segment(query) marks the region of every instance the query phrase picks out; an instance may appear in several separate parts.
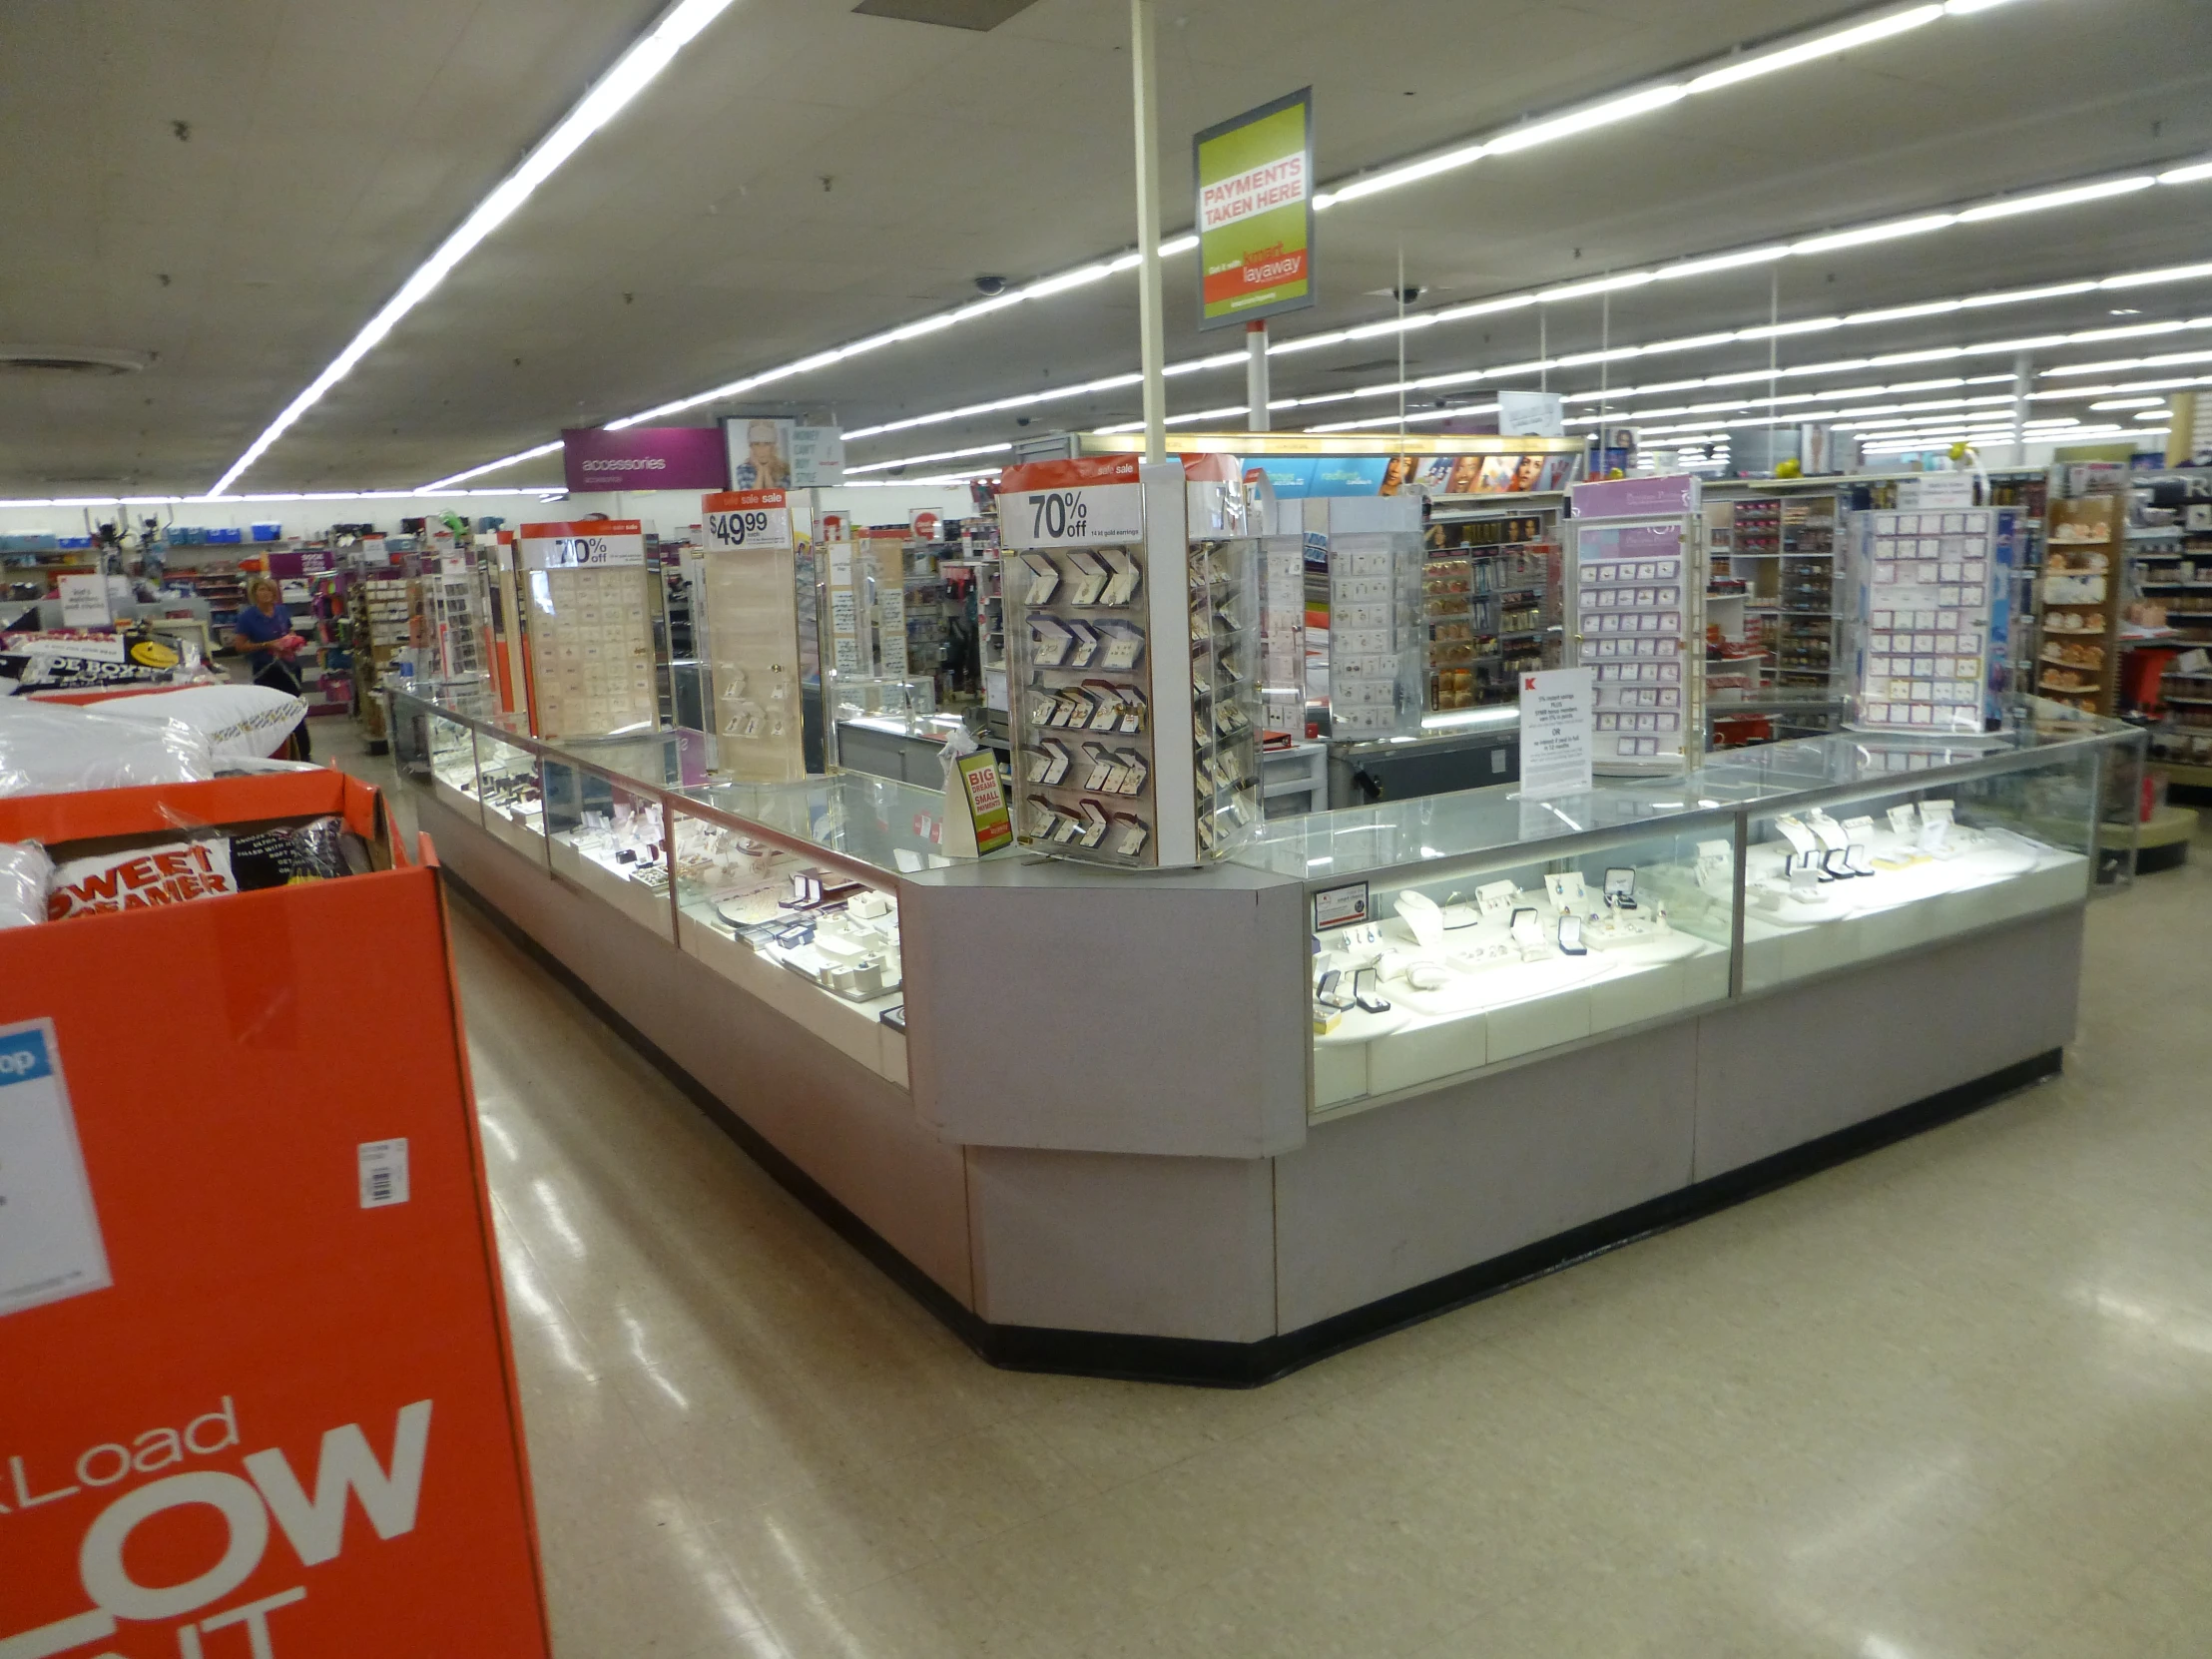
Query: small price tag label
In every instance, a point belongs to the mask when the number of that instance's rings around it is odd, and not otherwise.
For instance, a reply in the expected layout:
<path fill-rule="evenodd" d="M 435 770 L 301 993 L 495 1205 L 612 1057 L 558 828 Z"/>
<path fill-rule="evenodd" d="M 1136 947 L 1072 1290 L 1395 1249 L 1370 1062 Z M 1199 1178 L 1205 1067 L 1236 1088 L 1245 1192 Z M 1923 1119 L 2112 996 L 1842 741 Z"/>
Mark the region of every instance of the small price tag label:
<path fill-rule="evenodd" d="M 364 1209 L 403 1204 L 409 1202 L 408 1141 L 400 1138 L 363 1143 L 358 1146 L 359 1205 Z"/>

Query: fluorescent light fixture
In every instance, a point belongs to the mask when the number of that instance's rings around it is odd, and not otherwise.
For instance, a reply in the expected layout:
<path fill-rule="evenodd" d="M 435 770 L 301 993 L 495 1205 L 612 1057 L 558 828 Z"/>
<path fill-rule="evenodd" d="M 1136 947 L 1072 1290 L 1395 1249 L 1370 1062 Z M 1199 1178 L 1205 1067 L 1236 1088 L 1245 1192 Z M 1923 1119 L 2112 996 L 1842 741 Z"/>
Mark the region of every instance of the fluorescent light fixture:
<path fill-rule="evenodd" d="M 1488 148 L 1479 142 L 1455 148 L 1423 160 L 1349 181 L 1316 196 L 1315 206 L 1317 213 L 1342 203 L 1468 166 L 1490 153 Z"/>
<path fill-rule="evenodd" d="M 1653 275 L 1660 280 L 1674 280 L 1776 261 L 1789 256 L 1791 251 L 1788 245 L 1777 244 L 1726 254 L 1689 260 L 1658 269 Z"/>
<path fill-rule="evenodd" d="M 1963 308 L 1965 301 L 1958 299 L 1947 299 L 1852 313 L 1845 318 L 1847 324 L 1857 326 L 1945 313 Z"/>
<path fill-rule="evenodd" d="M 1719 65 L 1682 87 L 1672 84 L 1639 90 L 1569 114 L 1536 122 L 1480 142 L 1471 142 L 1363 178 L 1349 179 L 1316 194 L 1317 210 L 1460 167 L 1487 154 L 1503 154 L 1673 104 L 1688 91 L 1704 92 L 1893 36 L 1950 12 L 1960 16 L 2001 0 L 1963 0 L 1953 6 L 1927 5 L 1891 12 L 1772 51 Z M 613 430 L 745 393 L 766 384 L 913 338 L 1135 268 L 1139 256 L 1124 253 L 1011 292 L 910 322 L 871 337 L 609 422 Z M 1936 215 L 1813 238 L 1786 247 L 1747 250 L 1690 260 L 1652 275 L 1654 279 L 1679 278 L 1795 255 L 1815 255 L 1955 224 L 1956 215 Z M 1422 314 L 1421 326 L 1533 304 L 1533 295 L 1511 295 Z M 697 19 L 686 40 L 729 0 L 686 0 L 667 15 L 672 24 L 680 12 Z M 2181 184 L 2212 175 L 2212 164 L 2191 165 L 2158 176 L 2161 182 Z M 1195 251 L 1197 236 L 1185 233 L 1161 244 L 1163 260 Z M 1317 348 L 1307 341 L 1285 341 L 1273 350 Z M 2070 187 L 2107 195 L 2103 186 Z M 2027 209 L 1988 205 L 2005 212 Z"/>
<path fill-rule="evenodd" d="M 1831 330 L 1846 325 L 1842 316 L 1825 316 L 1754 326 L 1737 331 L 1737 339 L 1754 340 Z"/>
<path fill-rule="evenodd" d="M 1977 223 L 2056 208 L 2126 194 L 2152 187 L 2157 181 L 2152 175 L 2139 175 L 2125 178 L 2012 198 L 2005 198 L 1963 211 L 1956 216 L 1960 223 Z"/>
<path fill-rule="evenodd" d="M 2089 407 L 2094 411 L 2103 411 L 2164 406 L 2166 399 L 2155 395 L 2115 398 L 2094 402 Z"/>
<path fill-rule="evenodd" d="M 1489 154 L 1508 154 L 1607 125 L 1674 104 L 1687 96 L 1688 89 L 1679 85 L 1663 85 L 1622 96 L 1582 110 L 1509 130 L 1487 140 Z"/>
<path fill-rule="evenodd" d="M 2095 290 L 2097 285 L 2093 280 L 2057 283 L 2031 288 L 1998 291 L 1969 297 L 1960 302 L 1965 306 L 1976 308 L 2062 297 L 2068 297 Z"/>
<path fill-rule="evenodd" d="M 297 420 L 351 370 L 413 308 L 434 291 L 456 266 L 515 211 L 594 134 L 621 112 L 699 33 L 731 4 L 731 0 L 678 0 L 615 63 L 464 220 L 355 335 L 342 351 L 273 421 L 224 474 L 209 493 L 220 496 Z"/>
<path fill-rule="evenodd" d="M 562 441 L 556 440 L 457 473 L 423 486 L 424 492 L 446 488 L 499 469 L 560 451 L 564 446 Z"/>
<path fill-rule="evenodd" d="M 1010 440 L 962 448 L 852 466 L 845 468 L 847 476 L 947 460 L 965 459 L 980 455 L 1010 451 L 1013 446 Z"/>
<path fill-rule="evenodd" d="M 1688 91 L 1696 95 L 1711 92 L 1760 76 L 1885 39 L 1938 20 L 1946 9 L 1937 3 L 1914 7 L 1774 51 L 1749 57 L 1698 76 L 1689 83 Z"/>
<path fill-rule="evenodd" d="M 2154 356 L 2107 360 L 2089 363 L 2065 365 L 2043 370 L 2037 378 L 2050 378 L 2104 373 L 2147 368 L 2166 367 L 2212 361 L 2212 351 L 2161 353 Z"/>
<path fill-rule="evenodd" d="M 2136 421 L 2169 420 L 2174 416 L 2174 411 L 2169 405 L 2155 408 L 2145 409 L 2131 417 Z"/>
<path fill-rule="evenodd" d="M 1958 222 L 1958 215 L 1940 212 L 1803 239 L 1790 245 L 1791 255 L 1802 257 L 1848 249 L 1929 233 L 1946 228 Z"/>
<path fill-rule="evenodd" d="M 2180 280 L 2196 279 L 2212 275 L 2212 263 L 2190 266 L 2167 268 L 2105 278 L 2097 284 L 2100 289 L 2113 290 Z"/>
<path fill-rule="evenodd" d="M 2180 185 L 2199 182 L 2212 178 L 2212 160 L 2168 170 L 2159 174 L 2156 180 L 2161 185 Z"/>
<path fill-rule="evenodd" d="M 1610 276 L 1557 285 L 1538 291 L 1535 297 L 1539 302 L 1546 303 L 1592 296 L 1648 284 L 1656 279 L 1650 273 L 1632 273 L 1615 276 Z"/>

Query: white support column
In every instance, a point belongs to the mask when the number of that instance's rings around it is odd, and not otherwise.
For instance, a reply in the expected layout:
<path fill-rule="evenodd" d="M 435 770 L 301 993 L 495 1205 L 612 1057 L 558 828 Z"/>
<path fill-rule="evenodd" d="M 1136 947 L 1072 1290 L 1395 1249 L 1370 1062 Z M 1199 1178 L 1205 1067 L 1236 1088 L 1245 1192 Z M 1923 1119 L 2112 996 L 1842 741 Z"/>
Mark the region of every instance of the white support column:
<path fill-rule="evenodd" d="M 1269 330 L 1267 320 L 1263 318 L 1246 323 L 1248 404 L 1246 429 L 1255 432 L 1271 431 L 1270 398 Z"/>
<path fill-rule="evenodd" d="M 2033 357 L 2025 351 L 2016 354 L 2013 365 L 2011 418 L 2012 424 L 2012 447 L 2011 464 L 2016 467 L 2024 466 L 2026 448 L 2024 430 L 2031 408 L 2030 397 L 2033 381 Z"/>
<path fill-rule="evenodd" d="M 1138 222 L 1141 357 L 1147 461 L 1165 460 L 1164 332 L 1159 248 L 1159 180 L 1154 10 L 1153 0 L 1131 0 L 1137 215 Z"/>

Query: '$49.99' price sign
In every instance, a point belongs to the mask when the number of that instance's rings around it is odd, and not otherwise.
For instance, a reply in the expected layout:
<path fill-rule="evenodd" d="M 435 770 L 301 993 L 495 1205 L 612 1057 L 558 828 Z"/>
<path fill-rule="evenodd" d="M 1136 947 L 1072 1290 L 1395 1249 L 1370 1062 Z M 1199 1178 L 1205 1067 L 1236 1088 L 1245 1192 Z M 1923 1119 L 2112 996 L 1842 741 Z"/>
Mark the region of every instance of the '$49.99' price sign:
<path fill-rule="evenodd" d="M 703 502 L 703 533 L 709 550 L 784 550 L 794 546 L 792 519 L 783 490 L 723 491 L 708 495 Z"/>

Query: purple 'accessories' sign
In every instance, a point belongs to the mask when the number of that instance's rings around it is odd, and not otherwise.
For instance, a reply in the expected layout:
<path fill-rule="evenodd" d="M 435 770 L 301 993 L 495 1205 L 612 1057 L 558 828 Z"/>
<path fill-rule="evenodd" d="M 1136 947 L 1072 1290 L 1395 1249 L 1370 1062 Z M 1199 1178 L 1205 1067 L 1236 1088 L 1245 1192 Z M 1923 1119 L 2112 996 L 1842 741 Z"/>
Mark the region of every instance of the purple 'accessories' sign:
<path fill-rule="evenodd" d="M 1699 480 L 1693 475 L 1672 476 L 1593 481 L 1576 485 L 1572 492 L 1573 517 L 1588 518 L 1675 515 L 1697 510 Z"/>
<path fill-rule="evenodd" d="M 617 430 L 591 428 L 562 431 L 566 485 L 573 493 L 671 489 L 717 491 L 728 488 L 728 458 L 723 433 L 719 427 L 634 427 Z"/>

